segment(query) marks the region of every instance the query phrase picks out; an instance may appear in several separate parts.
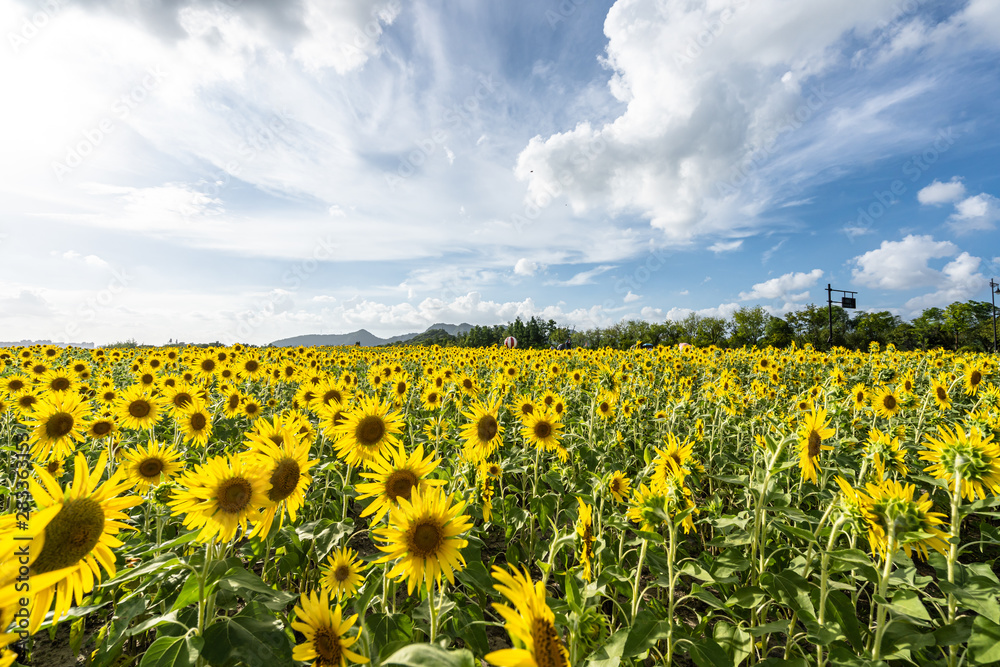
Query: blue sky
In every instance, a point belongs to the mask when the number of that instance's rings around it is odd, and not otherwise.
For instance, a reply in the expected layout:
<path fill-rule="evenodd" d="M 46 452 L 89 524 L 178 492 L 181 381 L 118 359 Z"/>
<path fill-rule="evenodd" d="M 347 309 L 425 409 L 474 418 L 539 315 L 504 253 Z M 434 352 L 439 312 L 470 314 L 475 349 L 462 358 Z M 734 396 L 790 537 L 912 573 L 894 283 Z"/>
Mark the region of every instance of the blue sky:
<path fill-rule="evenodd" d="M 0 109 L 0 339 L 164 343 L 169 339 L 262 343 L 297 334 L 367 329 L 381 336 L 421 330 L 435 322 L 490 324 L 535 315 L 584 329 L 630 318 L 679 319 L 692 312 L 720 316 L 759 303 L 775 315 L 825 300 L 825 286 L 858 291 L 858 306 L 912 317 L 926 307 L 989 297 L 986 282 L 1000 273 L 1000 132 L 1000 4 L 994 1 L 844 0 L 805 3 L 788 0 L 568 0 L 531 3 L 316 0 L 149 0 L 0 0 L 0 84 L 5 100 Z"/>

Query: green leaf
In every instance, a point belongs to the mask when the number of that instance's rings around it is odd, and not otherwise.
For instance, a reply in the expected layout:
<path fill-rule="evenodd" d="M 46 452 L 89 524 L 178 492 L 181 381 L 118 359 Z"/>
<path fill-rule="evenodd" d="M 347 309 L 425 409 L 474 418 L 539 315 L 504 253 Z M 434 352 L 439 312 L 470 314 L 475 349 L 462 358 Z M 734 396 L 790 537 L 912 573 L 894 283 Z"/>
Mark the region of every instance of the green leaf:
<path fill-rule="evenodd" d="M 189 667 L 195 664 L 204 645 L 204 639 L 195 635 L 176 637 L 159 637 L 145 652 L 138 667 Z"/>
<path fill-rule="evenodd" d="M 180 568 L 181 561 L 172 553 L 163 553 L 150 561 L 135 568 L 120 569 L 117 575 L 101 584 L 98 588 L 109 588 L 132 580 L 140 577 L 144 577 L 160 570 L 170 571 Z"/>
<path fill-rule="evenodd" d="M 462 638 L 467 646 L 473 650 L 477 655 L 484 655 L 490 651 L 488 639 L 485 628 L 486 624 L 481 609 L 476 605 L 458 606 L 453 613 L 451 619 L 455 631 L 455 635 Z"/>
<path fill-rule="evenodd" d="M 253 601 L 245 609 L 235 616 L 219 618 L 205 630 L 205 647 L 201 653 L 212 665 L 245 665 L 245 667 L 273 667 L 292 663 L 292 647 L 289 639 L 278 620 L 274 618 L 272 612 Z"/>
<path fill-rule="evenodd" d="M 930 617 L 926 609 L 920 600 L 918 595 L 915 591 L 908 589 L 899 589 L 893 595 L 888 608 L 895 613 L 903 614 L 916 619 L 930 621 Z"/>
<path fill-rule="evenodd" d="M 475 667 L 475 660 L 473 654 L 467 650 L 446 651 L 438 646 L 429 644 L 411 644 L 394 653 L 383 661 L 382 665 L 401 665 L 407 667 Z"/>
<path fill-rule="evenodd" d="M 581 597 L 575 574 L 572 572 L 568 572 L 565 578 L 566 586 L 566 601 L 570 609 L 578 614 L 582 612 Z"/>
<path fill-rule="evenodd" d="M 704 602 L 714 608 L 723 611 L 727 611 L 726 604 L 721 601 L 717 596 L 710 591 L 695 583 L 692 585 L 691 596 Z"/>
<path fill-rule="evenodd" d="M 247 600 L 251 599 L 248 593 L 255 593 L 262 598 L 263 604 L 274 611 L 280 611 L 299 596 L 288 592 L 277 590 L 265 582 L 258 576 L 242 567 L 237 567 L 228 569 L 218 583 L 220 589 L 232 592 Z"/>
<path fill-rule="evenodd" d="M 812 532 L 795 526 L 775 522 L 772 524 L 774 528 L 778 529 L 779 531 L 803 541 L 807 543 L 811 542 L 815 542 L 815 538 Z"/>
<path fill-rule="evenodd" d="M 841 630 L 854 649 L 860 652 L 864 643 L 857 617 L 857 609 L 848 595 L 838 591 L 829 591 L 827 598 L 827 611 L 833 611 L 833 617 L 837 619 Z"/>
<path fill-rule="evenodd" d="M 738 589 L 730 597 L 726 602 L 726 606 L 737 606 L 745 608 L 753 608 L 758 606 L 768 597 L 766 592 L 760 588 L 755 586 L 751 586 Z"/>
<path fill-rule="evenodd" d="M 938 585 L 944 594 L 953 594 L 959 602 L 961 607 L 975 611 L 995 623 L 1000 623 L 1000 606 L 997 602 L 997 586 L 989 578 L 978 576 L 969 577 L 961 587 L 941 580 Z"/>
<path fill-rule="evenodd" d="M 621 628 L 610 637 L 603 647 L 592 653 L 586 664 L 586 667 L 619 667 L 629 632 L 629 628 Z"/>
<path fill-rule="evenodd" d="M 701 667 L 731 667 L 735 663 L 718 644 L 713 640 L 709 638 L 703 638 L 691 644 L 690 651 L 690 655 L 695 664 Z"/>
<path fill-rule="evenodd" d="M 1000 625 L 981 616 L 975 619 L 969 641 L 969 650 L 975 658 L 975 664 L 983 665 L 1000 662 Z"/>
<path fill-rule="evenodd" d="M 723 649 L 733 665 L 739 665 L 750 655 L 753 648 L 753 639 L 751 635 L 741 628 L 725 622 L 718 622 L 713 629 L 713 636 L 719 647 Z"/>
<path fill-rule="evenodd" d="M 643 610 L 636 618 L 629 632 L 622 655 L 623 658 L 632 658 L 646 652 L 660 640 L 667 638 L 670 625 L 670 621 L 657 618 L 651 612 Z"/>

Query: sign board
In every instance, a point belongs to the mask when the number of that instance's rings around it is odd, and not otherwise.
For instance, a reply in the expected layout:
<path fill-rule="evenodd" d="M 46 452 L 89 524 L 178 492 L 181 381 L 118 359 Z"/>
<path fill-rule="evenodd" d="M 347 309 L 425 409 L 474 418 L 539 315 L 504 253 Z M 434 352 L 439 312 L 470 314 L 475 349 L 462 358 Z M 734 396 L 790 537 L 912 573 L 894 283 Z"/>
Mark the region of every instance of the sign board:
<path fill-rule="evenodd" d="M 846 309 L 856 309 L 856 301 L 855 297 L 848 297 L 844 296 L 842 299 L 842 307 Z"/>

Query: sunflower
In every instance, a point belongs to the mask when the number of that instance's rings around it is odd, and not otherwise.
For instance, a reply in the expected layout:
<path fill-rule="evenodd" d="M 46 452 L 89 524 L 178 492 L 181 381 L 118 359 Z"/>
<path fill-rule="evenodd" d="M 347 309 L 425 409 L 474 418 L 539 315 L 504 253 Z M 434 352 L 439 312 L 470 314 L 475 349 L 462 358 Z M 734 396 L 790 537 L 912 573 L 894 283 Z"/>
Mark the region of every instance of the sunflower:
<path fill-rule="evenodd" d="M 349 661 L 356 663 L 367 663 L 369 659 L 348 649 L 359 639 L 358 635 L 348 638 L 347 633 L 357 620 L 357 614 L 343 620 L 343 610 L 339 604 L 332 608 L 328 593 L 322 590 L 318 593 L 314 592 L 301 596 L 299 604 L 294 610 L 296 620 L 291 623 L 292 628 L 305 635 L 305 642 L 294 647 L 293 652 L 293 660 L 305 662 L 312 661 L 312 667 L 345 667 Z"/>
<path fill-rule="evenodd" d="M 92 420 L 88 423 L 87 436 L 93 439 L 102 439 L 112 437 L 117 431 L 117 425 L 113 417 L 109 416 L 102 416 Z"/>
<path fill-rule="evenodd" d="M 154 427 L 162 415 L 165 402 L 161 397 L 155 396 L 148 390 L 138 386 L 133 386 L 123 391 L 117 403 L 118 420 L 120 427 L 137 430 L 150 429 Z"/>
<path fill-rule="evenodd" d="M 505 627 L 516 647 L 492 652 L 484 656 L 486 661 L 499 667 L 569 667 L 569 655 L 555 627 L 555 617 L 546 602 L 546 593 L 543 581 L 533 583 L 527 569 L 520 571 L 512 567 L 509 572 L 494 565 L 493 578 L 499 583 L 494 586 L 514 607 L 503 604 L 493 603 L 493 607 L 505 621 Z"/>
<path fill-rule="evenodd" d="M 467 540 L 457 537 L 471 528 L 471 517 L 462 513 L 465 507 L 464 500 L 453 504 L 453 496 L 445 496 L 440 487 L 431 487 L 423 491 L 413 489 L 410 500 L 399 498 L 398 504 L 390 513 L 388 526 L 374 531 L 374 535 L 388 543 L 377 547 L 387 554 L 375 562 L 383 563 L 399 559 L 387 576 L 407 579 L 409 595 L 425 580 L 429 583 L 433 578 L 440 587 L 442 572 L 450 583 L 454 583 L 454 572 L 465 568 L 465 561 L 459 550 L 467 545 Z"/>
<path fill-rule="evenodd" d="M 83 431 L 86 427 L 85 419 L 89 414 L 89 410 L 78 395 L 70 393 L 57 393 L 46 395 L 33 406 L 30 418 L 25 424 L 32 432 L 29 440 L 32 456 L 46 462 L 50 456 L 61 459 L 74 453 L 76 441 L 83 440 Z"/>
<path fill-rule="evenodd" d="M 398 444 L 398 436 L 402 430 L 402 418 L 399 412 L 392 409 L 391 405 L 374 398 L 363 398 L 353 407 L 347 410 L 342 422 L 328 431 L 328 435 L 338 438 L 334 444 L 337 454 L 351 466 L 363 464 L 368 465 L 390 448 Z"/>
<path fill-rule="evenodd" d="M 206 446 L 213 430 L 211 415 L 201 399 L 193 399 L 186 408 L 176 414 L 177 427 L 182 431 L 185 440 L 199 446 Z"/>
<path fill-rule="evenodd" d="M 316 387 L 315 392 L 316 395 L 311 406 L 315 410 L 324 407 L 336 409 L 344 408 L 349 405 L 352 397 L 350 389 L 339 382 L 331 380 L 326 380 Z"/>
<path fill-rule="evenodd" d="M 666 446 L 662 449 L 656 448 L 657 457 L 654 462 L 654 471 L 651 482 L 654 486 L 665 483 L 668 477 L 673 474 L 669 463 L 680 470 L 686 475 L 696 472 L 704 472 L 704 468 L 693 456 L 693 443 L 686 441 L 681 442 L 673 433 L 668 433 L 665 439 Z"/>
<path fill-rule="evenodd" d="M 76 384 L 72 374 L 58 369 L 49 369 L 38 381 L 38 386 L 41 390 L 55 393 L 68 392 L 74 391 Z"/>
<path fill-rule="evenodd" d="M 815 407 L 803 421 L 798 432 L 800 438 L 799 445 L 799 458 L 802 478 L 817 484 L 818 457 L 822 451 L 830 451 L 834 447 L 822 444 L 822 440 L 834 435 L 835 429 L 829 427 L 829 423 L 826 419 L 826 409 Z"/>
<path fill-rule="evenodd" d="M 209 351 L 196 358 L 190 360 L 190 366 L 194 372 L 203 378 L 209 380 L 213 378 L 214 374 L 219 366 L 219 361 L 214 354 Z"/>
<path fill-rule="evenodd" d="M 530 397 L 523 395 L 519 395 L 513 400 L 514 412 L 523 419 L 524 418 L 535 413 L 537 409 L 534 401 Z"/>
<path fill-rule="evenodd" d="M 346 547 L 336 550 L 330 555 L 325 566 L 321 569 L 321 587 L 331 595 L 339 599 L 353 595 L 358 589 L 363 580 L 362 572 L 367 568 L 367 564 L 357 560 L 358 554 L 351 549 Z"/>
<path fill-rule="evenodd" d="M 77 453 L 74 463 L 74 480 L 65 491 L 45 469 L 37 468 L 38 480 L 29 480 L 29 487 L 38 509 L 31 517 L 27 531 L 15 536 L 12 531 L 6 531 L 0 542 L 0 554 L 13 554 L 15 540 L 31 536 L 28 546 L 28 589 L 31 595 L 28 633 L 36 633 L 55 598 L 54 619 L 59 620 L 74 603 L 82 604 L 84 596 L 101 580 L 101 568 L 114 577 L 116 570 L 113 549 L 123 544 L 114 536 L 122 529 L 133 529 L 122 522 L 130 518 L 122 510 L 141 504 L 144 500 L 137 496 L 116 497 L 131 486 L 124 478 L 125 472 L 120 469 L 98 487 L 107 463 L 107 454 L 102 451 L 93 471 L 89 470 L 84 456 Z M 26 564 L 17 559 L 10 558 L 0 568 L 0 608 L 17 601 L 23 593 L 16 593 L 13 586 L 3 587 L 11 578 L 5 570 Z"/>
<path fill-rule="evenodd" d="M 854 409 L 857 410 L 863 410 L 866 406 L 868 394 L 867 389 L 863 383 L 858 383 L 853 386 L 851 391 Z"/>
<path fill-rule="evenodd" d="M 408 456 L 401 442 L 398 449 L 389 449 L 389 456 L 379 456 L 370 464 L 371 472 L 362 473 L 362 476 L 374 481 L 357 484 L 358 500 L 370 498 L 374 499 L 361 513 L 362 517 L 373 515 L 372 524 L 379 523 L 382 518 L 391 508 L 395 506 L 400 498 L 409 500 L 413 490 L 423 490 L 430 486 L 438 486 L 446 484 L 446 480 L 431 480 L 426 477 L 438 466 L 439 461 L 431 455 L 423 458 L 423 446 L 420 445 Z"/>
<path fill-rule="evenodd" d="M 592 566 L 594 555 L 593 516 L 591 508 L 578 497 L 579 514 L 575 530 L 580 542 L 580 554 L 579 558 L 582 568 L 581 576 L 585 582 L 590 582 L 592 578 Z"/>
<path fill-rule="evenodd" d="M 966 370 L 963 380 L 964 392 L 968 395 L 976 395 L 983 380 L 985 374 L 982 368 L 971 364 Z"/>
<path fill-rule="evenodd" d="M 940 410 L 944 410 L 951 407 L 951 401 L 947 387 L 941 380 L 933 380 L 931 384 L 931 395 Z"/>
<path fill-rule="evenodd" d="M 502 442 L 501 438 L 503 429 L 498 420 L 500 402 L 498 398 L 497 400 L 482 403 L 477 401 L 472 403 L 469 411 L 462 414 L 471 421 L 461 428 L 460 436 L 465 439 L 465 457 L 474 464 L 491 457 Z"/>
<path fill-rule="evenodd" d="M 560 460 L 565 461 L 568 457 L 568 452 L 559 442 L 563 426 L 561 419 L 549 410 L 543 411 L 539 410 L 535 413 L 522 418 L 523 427 L 521 432 L 526 441 L 543 450 L 556 452 Z"/>
<path fill-rule="evenodd" d="M 915 486 L 911 484 L 904 485 L 895 480 L 886 480 L 877 484 L 867 483 L 865 501 L 869 531 L 869 541 L 873 552 L 877 552 L 885 559 L 892 559 L 894 554 L 888 553 L 890 540 L 902 547 L 910 558 L 914 549 L 926 561 L 929 547 L 946 556 L 948 535 L 937 527 L 943 524 L 943 514 L 931 511 L 933 503 L 925 492 L 918 500 L 914 500 Z"/>
<path fill-rule="evenodd" d="M 874 390 L 871 395 L 871 405 L 876 415 L 886 418 L 894 417 L 901 411 L 900 397 L 889 387 L 885 386 Z"/>
<path fill-rule="evenodd" d="M 251 535 L 267 536 L 275 516 L 280 512 L 283 520 L 285 509 L 293 523 L 304 501 L 305 492 L 312 480 L 309 470 L 320 461 L 309 460 L 310 440 L 302 438 L 285 422 L 277 433 L 266 436 L 250 433 L 247 443 L 252 450 L 246 455 L 266 472 L 270 487 L 266 492 L 268 502 L 263 511 L 261 520 L 257 523 Z M 275 440 L 277 434 L 281 441 Z M 262 419 L 257 423 L 267 421 Z"/>
<path fill-rule="evenodd" d="M 190 529 L 200 529 L 197 539 L 202 542 L 207 542 L 216 538 L 224 542 L 233 540 L 238 528 L 246 532 L 251 524 L 261 520 L 260 508 L 268 505 L 268 472 L 243 455 L 216 456 L 184 475 L 180 481 L 182 488 L 174 492 L 170 504 L 173 515 L 185 514 L 183 524 Z"/>
<path fill-rule="evenodd" d="M 16 373 L 5 377 L 0 378 L 0 390 L 4 390 L 12 396 L 23 390 L 31 387 L 31 381 L 26 376 Z"/>
<path fill-rule="evenodd" d="M 617 502 L 622 503 L 626 502 L 630 489 L 631 481 L 621 470 L 615 470 L 612 474 L 608 483 L 608 489 L 612 496 Z"/>
<path fill-rule="evenodd" d="M 463 374 L 456 378 L 456 385 L 463 395 L 473 399 L 477 398 L 481 390 L 481 388 L 476 378 L 468 375 Z"/>
<path fill-rule="evenodd" d="M 234 364 L 240 379 L 248 380 L 257 380 L 262 378 L 266 371 L 265 367 L 261 362 L 259 358 L 253 355 L 247 355 Z"/>
<path fill-rule="evenodd" d="M 421 393 L 421 402 L 424 409 L 432 411 L 436 410 L 443 405 L 444 396 L 440 389 L 439 389 L 432 384 L 428 384 Z"/>
<path fill-rule="evenodd" d="M 606 392 L 599 397 L 596 403 L 595 408 L 597 415 L 603 419 L 608 419 L 613 415 L 615 402 L 614 395 Z"/>
<path fill-rule="evenodd" d="M 880 478 L 888 462 L 897 473 L 904 477 L 908 475 L 908 469 L 905 463 L 905 452 L 901 447 L 898 437 L 892 437 L 891 433 L 884 433 L 874 428 L 869 431 L 868 439 L 864 451 L 866 457 L 872 460 Z"/>
<path fill-rule="evenodd" d="M 171 385 L 164 386 L 163 395 L 167 402 L 167 406 L 175 416 L 180 414 L 191 406 L 195 401 L 199 399 L 203 401 L 207 398 L 206 393 L 203 389 L 182 381 Z"/>
<path fill-rule="evenodd" d="M 251 419 L 255 419 L 261 416 L 263 409 L 260 403 L 256 399 L 251 396 L 244 396 L 241 408 L 244 415 L 245 415 Z"/>
<path fill-rule="evenodd" d="M 961 485 L 961 494 L 968 500 L 985 499 L 988 492 L 1000 496 L 1000 447 L 994 442 L 992 434 L 984 438 L 978 429 L 973 428 L 968 434 L 961 428 L 952 431 L 948 426 L 938 425 L 939 438 L 925 436 L 927 449 L 920 453 L 920 459 L 932 463 L 924 471 L 938 479 L 946 480 L 951 493 L 955 492 L 956 473 Z"/>
<path fill-rule="evenodd" d="M 122 466 L 139 491 L 145 493 L 151 487 L 170 480 L 182 469 L 181 454 L 173 445 L 164 445 L 151 439 L 147 446 L 139 446 L 135 449 L 124 452 Z"/>

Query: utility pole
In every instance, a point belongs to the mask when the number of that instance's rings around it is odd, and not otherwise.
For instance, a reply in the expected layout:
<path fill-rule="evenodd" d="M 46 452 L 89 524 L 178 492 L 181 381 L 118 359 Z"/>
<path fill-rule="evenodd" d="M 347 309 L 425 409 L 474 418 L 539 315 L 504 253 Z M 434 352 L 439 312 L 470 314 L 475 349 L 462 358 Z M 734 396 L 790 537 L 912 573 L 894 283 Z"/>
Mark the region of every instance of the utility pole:
<path fill-rule="evenodd" d="M 845 309 L 856 309 L 856 291 L 847 291 L 832 288 L 829 283 L 827 288 L 828 294 L 829 333 L 828 345 L 832 348 L 833 340 L 833 324 L 832 307 L 833 303 L 832 296 L 832 292 L 836 291 L 842 293 L 841 303 L 841 307 Z M 850 297 L 846 296 L 848 294 L 852 295 Z"/>
<path fill-rule="evenodd" d="M 997 283 L 991 278 L 990 282 L 993 326 L 994 340 L 994 354 L 998 352 L 997 340 L 996 307 L 995 302 L 995 295 L 1000 293 L 1000 283 Z"/>

